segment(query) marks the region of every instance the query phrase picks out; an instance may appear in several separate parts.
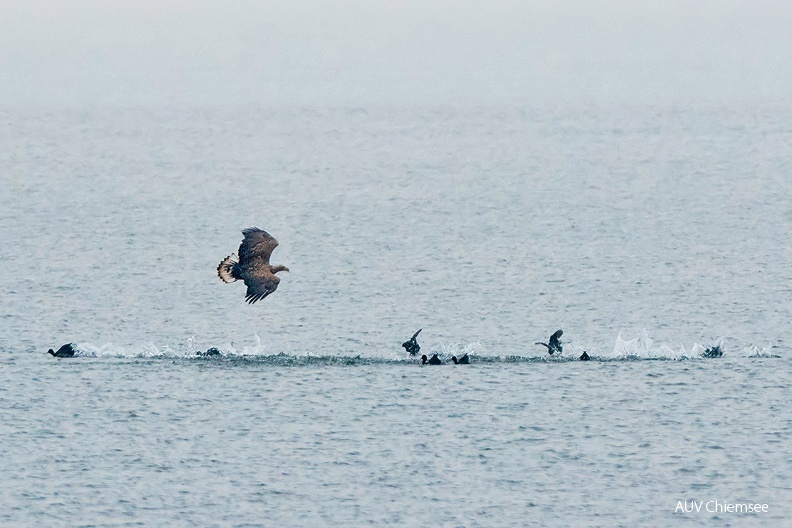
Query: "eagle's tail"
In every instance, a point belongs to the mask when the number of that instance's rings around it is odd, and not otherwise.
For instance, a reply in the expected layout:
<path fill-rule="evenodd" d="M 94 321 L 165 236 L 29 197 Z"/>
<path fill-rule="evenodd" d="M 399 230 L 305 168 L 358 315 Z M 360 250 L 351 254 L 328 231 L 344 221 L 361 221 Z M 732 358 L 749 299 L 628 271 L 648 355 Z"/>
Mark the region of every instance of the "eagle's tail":
<path fill-rule="evenodd" d="M 233 282 L 241 278 L 239 272 L 239 266 L 233 255 L 230 255 L 223 259 L 217 267 L 217 273 L 220 279 L 227 283 Z"/>

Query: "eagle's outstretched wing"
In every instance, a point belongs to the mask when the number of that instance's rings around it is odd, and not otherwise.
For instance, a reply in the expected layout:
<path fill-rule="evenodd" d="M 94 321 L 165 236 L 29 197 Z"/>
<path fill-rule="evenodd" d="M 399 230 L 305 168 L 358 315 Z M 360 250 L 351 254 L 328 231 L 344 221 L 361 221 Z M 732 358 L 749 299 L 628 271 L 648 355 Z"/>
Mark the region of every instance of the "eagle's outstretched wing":
<path fill-rule="evenodd" d="M 248 303 L 252 304 L 264 298 L 276 290 L 280 281 L 277 276 L 266 269 L 259 268 L 254 270 L 246 275 L 244 282 L 247 286 L 247 290 L 245 299 Z"/>
<path fill-rule="evenodd" d="M 255 227 L 251 227 L 243 230 L 244 239 L 239 248 L 239 264 L 241 267 L 256 266 L 262 263 L 269 264 L 269 260 L 272 252 L 278 245 L 278 241 L 265 231 Z"/>

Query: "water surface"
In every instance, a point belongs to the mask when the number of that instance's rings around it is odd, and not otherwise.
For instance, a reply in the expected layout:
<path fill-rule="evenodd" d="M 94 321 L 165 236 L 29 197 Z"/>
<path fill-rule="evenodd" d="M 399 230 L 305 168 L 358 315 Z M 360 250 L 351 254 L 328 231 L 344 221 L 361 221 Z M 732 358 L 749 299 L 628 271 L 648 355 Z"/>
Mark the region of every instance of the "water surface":
<path fill-rule="evenodd" d="M 6 109 L 0 113 L 0 319 L 1 525 L 314 526 L 318 525 L 557 526 L 779 525 L 790 516 L 790 415 L 783 397 L 789 392 L 791 169 L 792 115 L 776 108 L 620 108 L 578 112 L 531 108 L 226 108 L 28 112 Z M 282 243 L 271 260 L 289 266 L 276 293 L 250 307 L 241 284 L 223 285 L 214 274 L 218 261 L 238 248 L 242 227 L 264 227 Z M 673 514 L 679 500 L 769 503 L 770 513 L 746 515 Z M 422 349 L 444 357 L 469 352 L 475 361 L 468 367 L 421 368 L 398 346 L 420 327 Z M 536 343 L 559 328 L 565 329 L 563 358 L 550 360 Z M 78 358 L 57 361 L 43 352 L 66 342 L 77 342 Z M 722 342 L 724 358 L 701 360 L 703 348 Z M 194 354 L 217 346 L 225 356 L 203 360 Z M 585 349 L 595 358 L 587 364 L 573 360 Z"/>

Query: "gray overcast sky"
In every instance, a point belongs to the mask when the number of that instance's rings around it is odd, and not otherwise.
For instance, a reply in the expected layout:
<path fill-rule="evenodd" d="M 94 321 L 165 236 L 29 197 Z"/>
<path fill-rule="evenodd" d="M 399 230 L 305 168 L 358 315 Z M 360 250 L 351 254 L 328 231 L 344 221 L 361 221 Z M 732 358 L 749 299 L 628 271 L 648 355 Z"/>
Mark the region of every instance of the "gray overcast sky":
<path fill-rule="evenodd" d="M 275 103 L 356 105 L 377 102 L 565 103 L 682 102 L 741 103 L 786 101 L 792 94 L 792 2 L 767 0 L 750 1 L 710 0 L 618 1 L 614 0 L 496 1 L 248 1 L 14 1 L 0 0 L 0 105 L 165 105 Z"/>

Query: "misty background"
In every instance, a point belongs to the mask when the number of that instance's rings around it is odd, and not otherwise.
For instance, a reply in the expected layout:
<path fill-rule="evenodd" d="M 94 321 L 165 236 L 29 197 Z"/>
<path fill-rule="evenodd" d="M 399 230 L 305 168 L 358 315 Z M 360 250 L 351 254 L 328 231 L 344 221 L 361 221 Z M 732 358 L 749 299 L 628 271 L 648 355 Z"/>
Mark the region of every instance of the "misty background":
<path fill-rule="evenodd" d="M 0 10 L 0 106 L 21 107 L 179 105 L 293 104 L 297 105 L 436 104 L 607 105 L 616 103 L 688 104 L 783 104 L 792 94 L 792 29 L 792 4 L 784 1 L 699 1 L 635 2 L 608 0 L 584 1 L 388 1 L 376 2 L 340 0 L 332 2 L 256 1 L 16 2 L 2 0 Z"/>

